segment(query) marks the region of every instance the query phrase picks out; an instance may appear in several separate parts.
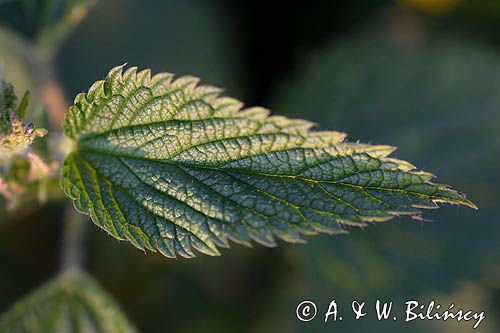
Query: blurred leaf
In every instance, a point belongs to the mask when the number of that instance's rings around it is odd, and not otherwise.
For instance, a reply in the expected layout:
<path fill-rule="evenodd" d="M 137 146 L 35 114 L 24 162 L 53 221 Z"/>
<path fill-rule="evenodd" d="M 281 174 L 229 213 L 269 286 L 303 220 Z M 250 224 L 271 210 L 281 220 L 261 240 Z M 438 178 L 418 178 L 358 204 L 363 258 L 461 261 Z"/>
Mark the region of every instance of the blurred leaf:
<path fill-rule="evenodd" d="M 163 73 L 151 77 L 149 69 L 140 72 L 134 67 L 124 71 L 122 65 L 111 70 L 104 81 L 96 81 L 87 94 L 79 93 L 65 120 L 65 134 L 75 140 L 76 150 L 66 158 L 63 166 L 62 187 L 80 212 L 90 215 L 95 223 L 117 239 L 128 240 L 141 249 L 159 250 L 166 257 L 174 257 L 176 252 L 185 257 L 193 257 L 192 248 L 209 255 L 218 255 L 217 246 L 228 247 L 228 239 L 247 245 L 250 238 L 266 246 L 275 246 L 274 235 L 288 242 L 302 242 L 302 235 L 345 233 L 345 226 L 364 227 L 369 222 L 387 221 L 397 214 L 421 219 L 419 208 L 437 208 L 438 202 L 475 206 L 448 186 L 431 184 L 432 174 L 414 171 L 413 165 L 388 157 L 394 148 L 343 142 L 345 135 L 337 132 L 310 132 L 313 124 L 307 121 L 269 115 L 269 110 L 257 107 L 241 110 L 242 103 L 232 98 L 218 97 L 220 89 L 209 86 L 197 86 L 198 78 L 186 76 L 173 80 L 173 74 Z"/>
<path fill-rule="evenodd" d="M 122 312 L 113 301 L 97 283 L 80 271 L 68 271 L 21 300 L 0 317 L 0 331 L 13 333 L 30 332 L 56 332 L 60 333 L 79 332 L 111 333 L 126 332 L 134 332 L 135 330 L 130 324 Z"/>
<path fill-rule="evenodd" d="M 29 103 L 29 96 L 30 94 L 28 90 L 27 90 L 23 96 L 17 110 L 17 113 L 20 118 L 24 118 L 26 115 L 26 110 Z"/>
<path fill-rule="evenodd" d="M 64 34 L 66 30 L 70 29 L 79 19 L 83 13 L 95 0 L 13 0 L 0 3 L 0 20 L 5 21 L 7 25 L 18 31 L 30 39 L 35 40 L 39 38 L 43 35 L 42 39 L 47 39 L 48 35 L 57 36 Z"/>

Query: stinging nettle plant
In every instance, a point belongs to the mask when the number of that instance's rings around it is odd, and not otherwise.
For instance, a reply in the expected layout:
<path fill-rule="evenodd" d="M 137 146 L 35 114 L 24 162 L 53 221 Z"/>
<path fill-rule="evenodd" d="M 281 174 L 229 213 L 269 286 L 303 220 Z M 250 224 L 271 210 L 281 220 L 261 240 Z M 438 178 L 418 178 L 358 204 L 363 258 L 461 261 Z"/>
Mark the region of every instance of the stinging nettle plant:
<path fill-rule="evenodd" d="M 87 92 L 77 95 L 64 120 L 64 133 L 71 142 L 71 150 L 62 162 L 60 184 L 78 212 L 89 215 L 94 223 L 119 240 L 127 240 L 140 249 L 158 251 L 166 257 L 195 257 L 193 249 L 208 255 L 219 255 L 219 248 L 229 247 L 229 241 L 251 246 L 251 240 L 266 246 L 276 246 L 276 238 L 289 242 L 301 243 L 304 235 L 346 233 L 350 227 L 362 227 L 403 215 L 422 220 L 421 209 L 437 208 L 439 202 L 477 207 L 450 186 L 433 183 L 433 174 L 416 170 L 412 164 L 389 156 L 395 148 L 388 146 L 362 144 L 345 141 L 345 134 L 332 131 L 314 131 L 312 122 L 268 114 L 268 110 L 258 107 L 242 109 L 242 103 L 236 99 L 220 96 L 220 88 L 198 85 L 198 79 L 189 75 L 176 78 L 170 73 L 151 75 L 150 71 L 119 66 L 112 69 L 105 79 L 94 83 Z M 28 331 L 37 325 L 48 325 L 54 328 L 66 327 L 70 316 L 81 316 L 80 322 L 93 319 L 95 326 L 119 319 L 124 331 L 133 330 L 115 305 L 109 318 L 95 315 L 103 304 L 112 304 L 88 276 L 78 270 L 67 269 L 57 279 L 13 307 L 0 322 L 0 330 Z M 15 99 L 10 85 L 2 82 L 2 149 L 9 149 L 16 134 L 24 145 L 15 145 L 14 156 L 33 141 L 34 126 L 29 123 L 22 132 L 14 129 L 22 123 L 15 109 Z M 56 309 L 61 309 L 49 324 L 43 310 L 49 303 Z M 37 317 L 24 327 L 25 317 Z"/>
<path fill-rule="evenodd" d="M 13 87 L 0 76 L 0 194 L 12 210 L 30 201 L 61 197 L 60 187 L 73 204 L 65 217 L 61 272 L 50 282 L 15 304 L 0 317 L 0 332 L 74 332 L 131 332 L 136 331 L 115 303 L 81 267 L 83 214 L 89 215 L 93 222 L 116 239 L 129 241 L 139 249 L 159 252 L 166 257 L 194 257 L 196 252 L 216 256 L 233 242 L 249 246 L 254 242 L 267 246 L 275 246 L 278 239 L 294 243 L 304 243 L 304 237 L 321 233 L 336 235 L 346 233 L 353 227 L 362 227 L 403 215 L 422 220 L 422 209 L 438 208 L 439 202 L 477 207 L 464 196 L 447 185 L 434 183 L 432 174 L 417 170 L 411 163 L 390 157 L 394 147 L 347 142 L 341 132 L 315 130 L 312 122 L 274 115 L 260 107 L 244 108 L 239 100 L 221 96 L 221 90 L 215 87 L 200 85 L 198 78 L 164 73 L 151 75 L 150 71 L 124 66 L 114 67 L 104 79 L 93 84 L 86 93 L 78 94 L 64 119 L 64 137 L 59 136 L 60 117 L 65 110 L 50 110 L 62 102 L 45 100 L 51 120 L 52 143 L 40 140 L 47 132 L 25 120 L 29 94 L 18 100 Z M 43 90 L 50 86 L 50 99 L 59 96 L 56 82 L 51 79 L 50 59 L 68 30 L 77 23 L 92 2 L 73 0 L 72 7 L 77 15 L 70 15 L 44 34 L 35 48 L 22 41 L 24 52 L 29 53 L 37 73 L 42 73 Z M 31 143 L 45 142 L 43 149 Z"/>

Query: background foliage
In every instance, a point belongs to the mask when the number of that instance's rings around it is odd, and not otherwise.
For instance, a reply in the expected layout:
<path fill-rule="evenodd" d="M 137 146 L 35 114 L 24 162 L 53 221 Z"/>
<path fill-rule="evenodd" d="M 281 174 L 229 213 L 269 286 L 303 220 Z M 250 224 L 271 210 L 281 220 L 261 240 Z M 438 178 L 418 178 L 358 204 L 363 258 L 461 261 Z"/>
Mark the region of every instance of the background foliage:
<path fill-rule="evenodd" d="M 365 232 L 357 229 L 348 237 L 312 237 L 306 246 L 285 245 L 275 249 L 233 247 L 218 258 L 200 257 L 194 260 L 166 260 L 159 255 L 147 254 L 114 241 L 95 227 L 89 227 L 87 268 L 119 304 L 139 331 L 209 332 L 228 331 L 257 332 L 277 331 L 294 332 L 326 330 L 322 323 L 301 324 L 294 317 L 295 306 L 304 298 L 312 298 L 325 307 L 332 297 L 348 303 L 352 298 L 403 300 L 433 298 L 445 302 L 451 300 L 486 310 L 487 319 L 477 332 L 497 332 L 500 328 L 500 265 L 500 207 L 498 201 L 500 189 L 500 81 L 500 6 L 491 1 L 433 1 L 442 5 L 428 5 L 431 1 L 356 1 L 334 4 L 330 1 L 314 1 L 308 6 L 273 6 L 267 1 L 188 0 L 149 1 L 147 7 L 133 0 L 100 1 L 57 51 L 56 69 L 68 99 L 105 75 L 110 66 L 126 62 L 159 71 L 198 75 L 206 81 L 226 88 L 227 94 L 253 104 L 268 106 L 276 113 L 318 121 L 323 128 L 344 131 L 354 140 L 394 144 L 400 148 L 395 154 L 439 175 L 438 180 L 463 190 L 481 208 L 478 212 L 453 206 L 426 215 L 436 222 L 422 224 L 402 219 L 397 223 L 380 225 Z M 57 267 L 62 215 L 60 203 L 50 203 L 8 215 L 0 213 L 0 260 L 6 274 L 0 274 L 0 311 L 50 277 Z M 25 11 L 16 0 L 0 5 L 0 21 L 7 27 L 32 39 L 40 38 L 40 26 L 56 24 L 63 11 L 74 2 L 45 1 L 52 10 L 32 9 Z M 15 52 L 24 45 L 6 48 L 9 31 L 0 30 L 0 60 L 6 77 L 22 91 L 34 84 L 25 63 Z M 397 323 L 375 324 L 370 321 L 344 322 L 337 327 L 357 331 L 370 326 L 385 332 L 401 330 Z M 433 323 L 404 325 L 409 331 L 456 332 L 456 327 L 448 322 L 443 326 Z M 28 114 L 38 118 L 35 94 Z"/>

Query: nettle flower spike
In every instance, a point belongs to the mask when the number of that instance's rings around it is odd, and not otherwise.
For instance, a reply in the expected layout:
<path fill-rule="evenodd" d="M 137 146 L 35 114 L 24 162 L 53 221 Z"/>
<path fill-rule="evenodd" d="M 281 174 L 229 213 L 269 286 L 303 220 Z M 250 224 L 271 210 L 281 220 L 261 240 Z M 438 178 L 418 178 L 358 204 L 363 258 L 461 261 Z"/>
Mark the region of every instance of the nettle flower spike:
<path fill-rule="evenodd" d="M 24 123 L 21 119 L 25 112 L 28 103 L 29 93 L 25 94 L 19 106 L 17 104 L 17 97 L 14 92 L 13 86 L 5 81 L 0 81 L 0 163 L 7 160 L 14 155 L 22 151 L 33 143 L 36 138 L 45 136 L 47 132 L 45 129 L 37 129 L 32 123 Z"/>
<path fill-rule="evenodd" d="M 44 129 L 37 129 L 32 123 L 25 123 L 22 119 L 25 114 L 28 105 L 29 93 L 25 93 L 19 104 L 12 85 L 0 79 L 0 197 L 6 199 L 8 210 L 14 210 L 22 206 L 23 202 L 27 201 L 35 195 L 39 202 L 44 202 L 47 197 L 47 190 L 50 179 L 54 180 L 59 165 L 56 161 L 46 165 L 37 154 L 29 148 L 36 138 L 44 136 L 48 132 Z"/>

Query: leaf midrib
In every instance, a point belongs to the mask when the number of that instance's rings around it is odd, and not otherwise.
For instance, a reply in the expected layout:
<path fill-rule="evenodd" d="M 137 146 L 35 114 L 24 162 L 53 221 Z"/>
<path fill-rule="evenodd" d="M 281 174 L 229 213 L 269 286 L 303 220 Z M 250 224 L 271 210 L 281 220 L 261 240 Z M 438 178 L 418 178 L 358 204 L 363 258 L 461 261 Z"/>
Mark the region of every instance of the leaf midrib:
<path fill-rule="evenodd" d="M 122 157 L 146 161 L 152 161 L 165 163 L 180 167 L 184 166 L 194 168 L 211 170 L 212 171 L 226 172 L 230 171 L 250 175 L 269 177 L 282 178 L 296 180 L 300 180 L 317 184 L 330 184 L 344 186 L 363 190 L 367 189 L 372 190 L 394 192 L 404 194 L 410 194 L 434 200 L 449 200 L 450 198 L 443 196 L 438 196 L 434 195 L 441 189 L 437 188 L 434 192 L 427 194 L 410 190 L 404 190 L 409 186 L 406 186 L 401 189 L 390 188 L 386 187 L 368 186 L 364 186 L 348 183 L 330 180 L 317 180 L 295 175 L 286 175 L 258 172 L 241 169 L 227 169 L 213 166 L 184 162 L 178 162 L 165 159 L 160 159 L 148 158 L 125 153 L 115 154 L 117 153 L 112 154 L 88 147 L 81 147 L 75 152 L 87 152 L 108 157 L 110 156 L 119 158 Z M 455 198 L 455 199 L 468 205 L 468 201 Z"/>

